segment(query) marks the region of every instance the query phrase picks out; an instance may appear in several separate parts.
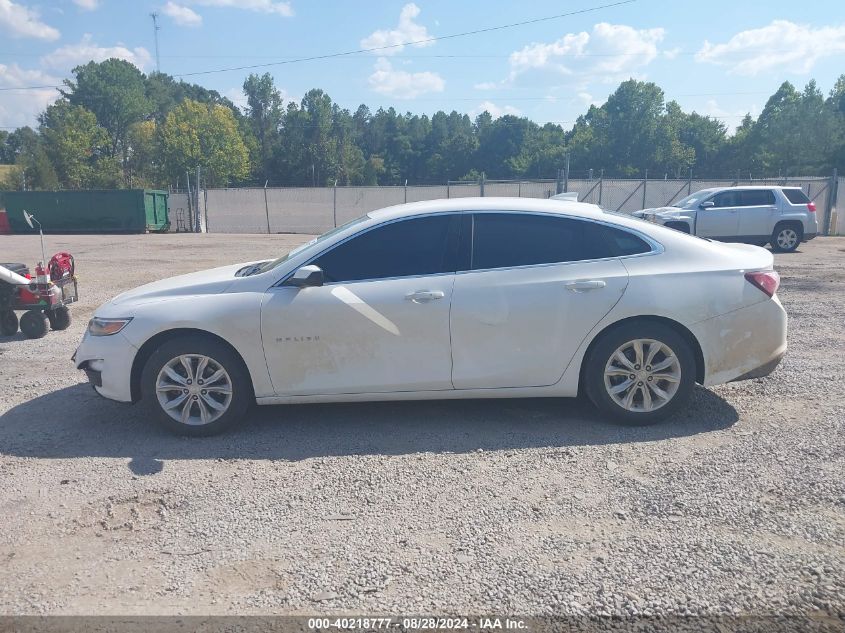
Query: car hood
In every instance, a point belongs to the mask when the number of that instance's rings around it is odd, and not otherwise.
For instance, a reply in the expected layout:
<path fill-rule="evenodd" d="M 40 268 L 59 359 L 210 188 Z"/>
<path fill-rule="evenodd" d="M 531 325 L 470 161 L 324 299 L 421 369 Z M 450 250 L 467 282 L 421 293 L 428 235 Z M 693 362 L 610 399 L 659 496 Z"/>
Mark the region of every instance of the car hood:
<path fill-rule="evenodd" d="M 121 294 L 114 298 L 109 304 L 115 306 L 122 306 L 164 300 L 169 298 L 223 293 L 236 281 L 235 272 L 254 262 L 248 262 L 215 268 L 169 278 L 147 284 Z"/>
<path fill-rule="evenodd" d="M 633 214 L 637 217 L 646 217 L 653 216 L 669 218 L 670 217 L 678 217 L 687 213 L 685 210 L 677 207 L 660 207 L 658 208 L 651 208 L 638 211 Z"/>

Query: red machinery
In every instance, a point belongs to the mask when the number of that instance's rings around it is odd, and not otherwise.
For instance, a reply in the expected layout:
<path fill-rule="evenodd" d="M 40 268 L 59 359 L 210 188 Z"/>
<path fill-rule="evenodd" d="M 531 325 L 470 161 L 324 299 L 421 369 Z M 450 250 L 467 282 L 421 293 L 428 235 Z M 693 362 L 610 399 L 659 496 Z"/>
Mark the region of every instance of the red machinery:
<path fill-rule="evenodd" d="M 63 330 L 70 326 L 71 320 L 68 305 L 78 300 L 78 290 L 73 257 L 69 253 L 61 252 L 53 256 L 45 267 L 42 261 L 35 268 L 36 275 L 34 280 L 24 264 L 0 264 L 0 335 L 13 336 L 20 326 L 21 331 L 29 338 L 40 338 L 46 335 L 48 329 Z M 25 311 L 19 321 L 15 311 Z"/>

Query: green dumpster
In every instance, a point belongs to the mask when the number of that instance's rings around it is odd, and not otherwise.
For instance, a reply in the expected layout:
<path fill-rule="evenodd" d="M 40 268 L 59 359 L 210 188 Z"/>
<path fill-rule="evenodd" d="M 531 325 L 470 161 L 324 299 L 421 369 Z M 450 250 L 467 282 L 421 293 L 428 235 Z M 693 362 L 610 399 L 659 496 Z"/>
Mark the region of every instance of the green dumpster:
<path fill-rule="evenodd" d="M 48 233 L 143 233 L 149 231 L 165 231 L 169 229 L 168 208 L 168 193 L 163 190 L 133 190 L 33 191 L 13 191 L 4 193 L 6 212 L 13 233 L 27 233 L 32 231 L 25 222 L 23 211 L 33 214 Z"/>

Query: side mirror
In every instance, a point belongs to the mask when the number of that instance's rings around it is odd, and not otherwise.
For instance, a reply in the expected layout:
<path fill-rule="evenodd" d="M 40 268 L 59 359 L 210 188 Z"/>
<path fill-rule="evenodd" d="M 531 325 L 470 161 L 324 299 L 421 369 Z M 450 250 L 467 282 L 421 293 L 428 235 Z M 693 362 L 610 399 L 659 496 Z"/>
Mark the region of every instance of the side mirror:
<path fill-rule="evenodd" d="M 285 283 L 285 285 L 299 288 L 323 286 L 324 281 L 324 274 L 322 269 L 315 265 L 307 265 L 299 268 L 294 273 Z"/>
<path fill-rule="evenodd" d="M 715 206 L 715 202 L 711 200 L 709 200 L 701 203 L 699 206 L 702 209 L 706 209 L 711 208 Z"/>

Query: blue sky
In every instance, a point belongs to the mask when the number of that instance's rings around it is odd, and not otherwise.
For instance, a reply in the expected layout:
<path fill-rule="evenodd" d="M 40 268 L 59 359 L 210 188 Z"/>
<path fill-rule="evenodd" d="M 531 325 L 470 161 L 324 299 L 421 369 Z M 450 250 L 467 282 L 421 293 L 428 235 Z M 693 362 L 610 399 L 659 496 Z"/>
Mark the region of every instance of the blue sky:
<path fill-rule="evenodd" d="M 713 0 L 706 3 L 659 0 L 637 0 L 628 4 L 503 30 L 339 58 L 257 68 L 251 72 L 271 72 L 286 99 L 298 99 L 310 88 L 322 88 L 344 107 L 354 110 L 360 103 L 420 113 L 454 109 L 474 115 L 486 108 L 495 116 L 505 113 L 523 114 L 539 122 L 556 121 L 567 127 L 592 103 L 601 104 L 620 81 L 632 77 L 654 81 L 686 109 L 720 117 L 733 128 L 747 111 L 758 115 L 768 97 L 785 79 L 801 86 L 814 77 L 826 94 L 845 69 L 845 4 L 840 0 L 810 2 Z M 242 105 L 241 85 L 249 70 L 190 75 L 199 72 L 421 40 L 597 7 L 615 0 L 536 0 L 532 2 L 429 0 L 356 2 L 249 0 L 0 0 L 0 89 L 0 111 L 0 128 L 35 123 L 37 113 L 57 95 L 54 89 L 20 90 L 27 87 L 59 84 L 76 64 L 112 56 L 128 59 L 147 72 L 156 69 L 151 12 L 159 12 L 161 71 L 216 89 Z"/>

